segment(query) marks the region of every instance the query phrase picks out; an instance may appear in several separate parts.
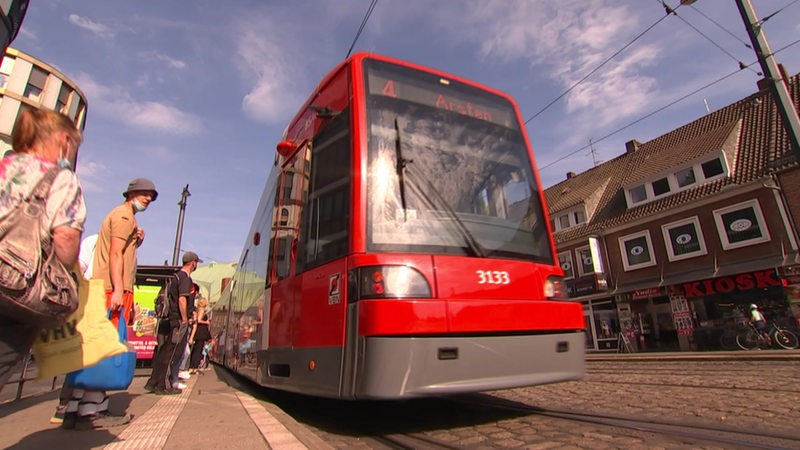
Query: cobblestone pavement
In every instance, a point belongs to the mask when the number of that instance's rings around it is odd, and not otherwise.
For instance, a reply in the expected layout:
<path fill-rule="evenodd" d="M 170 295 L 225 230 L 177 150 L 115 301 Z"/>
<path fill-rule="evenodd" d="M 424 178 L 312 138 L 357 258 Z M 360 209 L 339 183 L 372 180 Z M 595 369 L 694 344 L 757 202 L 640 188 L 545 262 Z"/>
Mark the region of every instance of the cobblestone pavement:
<path fill-rule="evenodd" d="M 800 369 L 797 361 L 664 361 L 660 362 L 596 361 L 587 363 L 587 375 L 582 381 L 497 391 L 486 394 L 550 410 L 565 410 L 730 426 L 741 429 L 800 435 L 800 391 L 797 387 Z M 454 448 L 477 449 L 513 448 L 529 449 L 700 448 L 737 448 L 729 444 L 709 444 L 686 438 L 679 438 L 623 428 L 572 421 L 532 414 L 505 414 L 485 409 L 461 408 L 440 398 L 399 402 L 374 403 L 344 402 L 326 402 L 316 408 L 325 413 L 314 415 L 302 410 L 307 406 L 281 406 L 320 436 L 334 448 L 359 449 L 384 448 L 370 438 L 381 434 L 412 433 L 447 443 Z"/>

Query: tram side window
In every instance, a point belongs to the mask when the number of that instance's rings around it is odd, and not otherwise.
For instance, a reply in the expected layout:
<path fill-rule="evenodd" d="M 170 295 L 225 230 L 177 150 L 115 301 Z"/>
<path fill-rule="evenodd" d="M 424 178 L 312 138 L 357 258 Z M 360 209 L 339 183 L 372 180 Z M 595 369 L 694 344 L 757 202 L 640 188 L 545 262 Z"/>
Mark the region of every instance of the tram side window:
<path fill-rule="evenodd" d="M 310 188 L 307 204 L 302 213 L 300 247 L 298 251 L 298 272 L 320 265 L 346 255 L 348 250 L 349 239 L 351 166 L 349 109 L 345 109 L 334 119 L 314 138 L 312 146 Z"/>

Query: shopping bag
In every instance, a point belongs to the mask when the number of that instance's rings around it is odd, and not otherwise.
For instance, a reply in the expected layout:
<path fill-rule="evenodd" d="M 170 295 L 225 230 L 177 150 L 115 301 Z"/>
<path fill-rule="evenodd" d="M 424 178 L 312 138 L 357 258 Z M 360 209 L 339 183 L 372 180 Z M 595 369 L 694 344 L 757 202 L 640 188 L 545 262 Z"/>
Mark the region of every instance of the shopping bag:
<path fill-rule="evenodd" d="M 106 358 L 94 365 L 67 374 L 65 384 L 74 388 L 97 390 L 126 390 L 133 380 L 137 355 L 135 351 L 127 351 L 124 353 Z M 118 338 L 120 342 L 127 342 L 127 325 L 124 320 L 118 320 Z"/>
<path fill-rule="evenodd" d="M 128 348 L 119 339 L 119 335 L 113 324 L 107 317 L 105 289 L 103 279 L 87 280 L 78 275 L 78 285 L 79 307 L 61 326 L 42 329 L 34 342 L 33 349 L 38 371 L 37 379 L 49 378 L 91 366 L 108 357 L 128 352 Z"/>

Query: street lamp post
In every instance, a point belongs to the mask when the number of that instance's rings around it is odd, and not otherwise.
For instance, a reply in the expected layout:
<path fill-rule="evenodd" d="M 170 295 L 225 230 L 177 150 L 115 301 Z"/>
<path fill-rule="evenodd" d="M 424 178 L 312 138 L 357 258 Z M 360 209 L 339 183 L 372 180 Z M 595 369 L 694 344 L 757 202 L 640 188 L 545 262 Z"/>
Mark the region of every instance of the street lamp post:
<path fill-rule="evenodd" d="M 188 189 L 188 184 L 182 189 L 181 200 L 177 203 L 180 207 L 177 227 L 174 250 L 173 252 L 172 265 L 177 267 L 178 263 L 178 256 L 180 252 L 180 248 L 182 236 L 183 222 L 184 220 L 185 210 L 187 202 L 187 198 L 191 195 Z"/>

